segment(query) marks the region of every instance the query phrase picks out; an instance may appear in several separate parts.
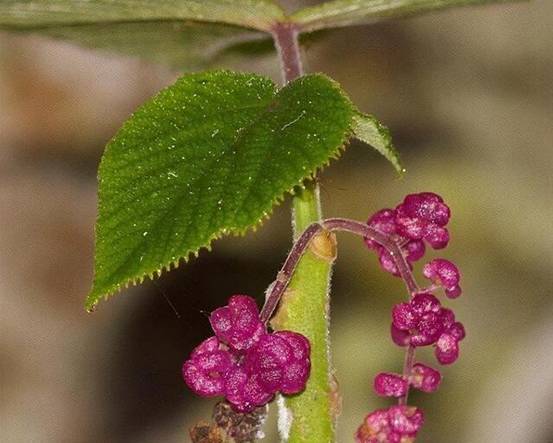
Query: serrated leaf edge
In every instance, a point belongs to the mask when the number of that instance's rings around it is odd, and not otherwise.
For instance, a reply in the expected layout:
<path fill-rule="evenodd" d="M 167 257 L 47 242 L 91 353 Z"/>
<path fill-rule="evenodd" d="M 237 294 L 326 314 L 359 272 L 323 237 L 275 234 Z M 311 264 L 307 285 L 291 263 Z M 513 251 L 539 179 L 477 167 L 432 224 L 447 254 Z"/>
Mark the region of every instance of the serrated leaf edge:
<path fill-rule="evenodd" d="M 164 265 L 157 269 L 142 274 L 141 276 L 132 278 L 123 283 L 112 285 L 108 292 L 98 297 L 94 296 L 95 292 L 91 291 L 86 300 L 85 307 L 88 312 L 93 312 L 100 301 L 105 300 L 116 294 L 121 292 L 125 289 L 140 285 L 147 279 L 153 281 L 165 273 L 178 268 L 194 259 L 198 258 L 202 250 L 211 251 L 213 247 L 213 242 L 227 236 L 242 237 L 246 235 L 250 232 L 256 232 L 272 215 L 276 206 L 280 205 L 285 199 L 287 195 L 295 196 L 298 188 L 305 189 L 305 181 L 315 179 L 319 172 L 326 168 L 334 160 L 338 160 L 346 148 L 347 142 L 342 145 L 339 147 L 334 155 L 330 156 L 328 161 L 310 173 L 290 189 L 274 199 L 271 203 L 271 209 L 253 224 L 243 229 L 232 229 L 226 228 L 221 230 L 212 236 L 210 238 L 204 246 L 200 246 L 196 251 L 189 251 L 185 253 L 179 258 Z"/>

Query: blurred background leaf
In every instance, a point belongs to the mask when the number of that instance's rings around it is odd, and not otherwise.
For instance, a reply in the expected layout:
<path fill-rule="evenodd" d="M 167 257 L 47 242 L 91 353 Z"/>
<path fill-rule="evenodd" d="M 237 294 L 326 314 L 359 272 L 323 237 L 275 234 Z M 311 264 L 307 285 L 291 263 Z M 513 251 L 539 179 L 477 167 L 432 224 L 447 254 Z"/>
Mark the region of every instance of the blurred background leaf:
<path fill-rule="evenodd" d="M 292 20 L 300 24 L 303 31 L 311 31 L 330 28 L 359 25 L 377 22 L 383 20 L 458 6 L 481 5 L 489 3 L 506 3 L 514 0 L 332 0 L 297 11 L 291 16 Z"/>
<path fill-rule="evenodd" d="M 14 32 L 39 34 L 74 42 L 87 47 L 107 50 L 140 57 L 187 71 L 204 68 L 231 53 L 236 57 L 256 56 L 261 42 L 263 50 L 272 49 L 272 45 L 263 45 L 263 41 L 271 42 L 267 34 L 258 30 L 266 30 L 275 19 L 283 16 L 282 10 L 272 0 L 166 0 L 159 2 L 136 0 L 113 1 L 105 0 L 84 1 L 80 0 L 5 0 L 0 3 L 0 28 Z"/>
<path fill-rule="evenodd" d="M 283 17 L 283 10 L 273 0 L 161 0 L 154 2 L 146 0 L 3 0 L 0 4 L 0 24 L 9 28 L 30 29 L 58 26 L 78 26 L 83 24 L 104 23 L 189 20 L 204 22 L 219 22 L 257 29 L 267 30 L 275 19 Z"/>
<path fill-rule="evenodd" d="M 86 47 L 138 57 L 184 71 L 192 71 L 206 68 L 226 59 L 243 57 L 255 59 L 258 54 L 262 55 L 272 50 L 272 42 L 266 34 L 229 25 L 190 22 L 166 21 L 162 22 L 113 23 L 50 27 L 30 31 L 58 39 L 67 40 Z"/>
<path fill-rule="evenodd" d="M 139 57 L 185 71 L 190 71 L 211 66 L 228 65 L 234 60 L 241 59 L 251 60 L 272 50 L 272 41 L 266 33 L 274 21 L 285 17 L 285 12 L 275 0 L 166 0 L 154 3 L 142 0 L 111 1 L 107 0 L 83 1 L 79 0 L 5 0 L 0 3 L 0 29 L 23 33 L 35 33 L 66 40 L 88 47 L 101 49 Z M 304 8 L 297 5 L 287 9 L 298 9 L 290 18 L 301 24 L 302 30 L 310 32 L 330 28 L 363 24 L 410 14 L 457 6 L 513 1 L 509 0 L 377 0 L 335 0 Z"/>

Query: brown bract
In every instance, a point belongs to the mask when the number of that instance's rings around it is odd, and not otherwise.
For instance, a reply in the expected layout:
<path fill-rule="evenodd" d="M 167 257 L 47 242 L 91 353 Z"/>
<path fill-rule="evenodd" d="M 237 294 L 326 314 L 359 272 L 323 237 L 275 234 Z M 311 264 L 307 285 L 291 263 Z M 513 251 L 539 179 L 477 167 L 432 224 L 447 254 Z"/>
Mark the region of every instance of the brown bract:
<path fill-rule="evenodd" d="M 327 231 L 323 231 L 312 239 L 309 248 L 310 252 L 311 251 L 318 257 L 329 262 L 333 262 L 336 258 L 337 254 L 337 246 L 336 237 L 334 233 Z"/>
<path fill-rule="evenodd" d="M 203 421 L 199 421 L 195 426 L 191 428 L 189 432 L 192 443 L 232 443 L 233 441 L 226 434 L 222 429 L 213 424 Z"/>

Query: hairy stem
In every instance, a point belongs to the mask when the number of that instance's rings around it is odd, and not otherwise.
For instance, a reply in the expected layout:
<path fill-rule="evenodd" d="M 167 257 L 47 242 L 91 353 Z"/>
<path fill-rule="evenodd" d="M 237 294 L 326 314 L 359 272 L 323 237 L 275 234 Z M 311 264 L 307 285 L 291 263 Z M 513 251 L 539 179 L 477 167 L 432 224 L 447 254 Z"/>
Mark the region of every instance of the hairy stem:
<path fill-rule="evenodd" d="M 292 330 L 303 334 L 309 339 L 311 346 L 311 373 L 305 391 L 299 395 L 285 398 L 282 406 L 286 408 L 286 415 L 291 419 L 281 427 L 281 434 L 291 443 L 316 442 L 329 443 L 334 442 L 334 421 L 333 394 L 330 383 L 331 369 L 329 350 L 329 284 L 332 265 L 335 254 L 334 240 L 316 224 L 305 228 L 304 223 L 312 222 L 318 203 L 318 196 L 314 184 L 310 184 L 306 189 L 296 193 L 293 203 L 294 233 L 298 240 L 302 238 L 301 232 L 305 229 L 309 232 L 313 229 L 313 234 L 303 253 L 299 258 L 295 271 L 291 267 L 292 277 L 283 297 L 283 302 L 272 324 L 279 329 Z"/>
<path fill-rule="evenodd" d="M 262 311 L 267 320 L 278 303 L 278 299 L 283 295 L 283 301 L 272 323 L 274 328 L 293 330 L 301 333 L 309 339 L 311 344 L 311 375 L 304 392 L 296 396 L 286 398 L 281 404 L 279 427 L 282 438 L 291 443 L 309 442 L 328 443 L 334 442 L 334 422 L 330 382 L 331 370 L 329 350 L 329 286 L 333 256 L 325 258 L 324 253 L 334 250 L 333 238 L 324 236 L 316 226 L 311 232 L 308 226 L 321 219 L 321 208 L 318 185 L 313 181 L 295 193 L 293 204 L 292 224 L 297 248 L 293 248 L 292 253 L 267 296 L 267 308 Z M 279 23 L 274 26 L 272 33 L 281 63 L 283 82 L 288 83 L 303 74 L 298 37 L 298 30 L 293 23 Z M 323 251 L 322 256 L 314 250 L 309 250 L 308 245 L 313 245 L 316 234 L 320 236 L 317 242 Z M 304 231 L 308 232 L 305 237 L 301 235 Z M 290 283 L 282 283 L 285 279 Z"/>
<path fill-rule="evenodd" d="M 261 321 L 267 323 L 272 315 L 281 297 L 288 285 L 297 266 L 299 261 L 305 252 L 310 242 L 316 234 L 320 232 L 321 227 L 318 223 L 314 223 L 307 228 L 296 241 L 274 283 L 269 289 L 264 306 L 260 314 Z"/>
<path fill-rule="evenodd" d="M 272 34 L 279 57 L 281 65 L 283 81 L 287 83 L 303 75 L 303 70 L 298 39 L 299 31 L 297 27 L 294 23 L 279 22 L 273 27 Z"/>

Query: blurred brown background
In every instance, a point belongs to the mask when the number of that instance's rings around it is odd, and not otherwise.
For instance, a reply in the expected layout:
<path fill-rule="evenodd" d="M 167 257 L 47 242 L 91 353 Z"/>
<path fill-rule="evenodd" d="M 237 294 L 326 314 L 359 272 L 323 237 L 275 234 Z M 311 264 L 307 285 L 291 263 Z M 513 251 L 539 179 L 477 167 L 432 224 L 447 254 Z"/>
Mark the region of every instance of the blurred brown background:
<path fill-rule="evenodd" d="M 373 113 L 389 126 L 409 172 L 403 181 L 396 178 L 390 166 L 369 148 L 355 144 L 320 177 L 326 215 L 363 219 L 381 207 L 395 205 L 406 193 L 430 190 L 442 194 L 453 209 L 452 240 L 445 256 L 456 261 L 463 272 L 464 296 L 452 304 L 469 332 L 458 364 L 445 368 L 442 389 L 434 395 L 414 394 L 411 402 L 425 409 L 427 421 L 418 441 L 442 443 L 553 442 L 553 303 L 551 261 L 553 257 L 553 150 L 553 2 L 548 1 L 461 9 L 365 27 L 335 30 L 304 45 L 305 64 L 309 71 L 324 71 L 339 81 L 362 110 Z M 83 302 L 92 278 L 93 228 L 96 211 L 96 170 L 103 146 L 134 108 L 176 77 L 175 71 L 137 59 L 94 51 L 36 36 L 17 36 L 0 32 L 0 440 L 7 443 L 184 442 L 191 422 L 208 416 L 212 402 L 194 399 L 181 380 L 180 366 L 195 343 L 209 334 L 206 314 L 235 292 L 261 296 L 282 262 L 290 244 L 289 201 L 282 205 L 264 227 L 244 238 L 221 240 L 191 264 L 103 303 L 93 315 L 84 313 Z M 392 344 L 388 335 L 390 307 L 404 297 L 401 282 L 378 271 L 375 257 L 357 239 L 341 235 L 332 296 L 332 353 L 345 402 L 338 432 L 340 442 L 352 441 L 352 434 L 368 410 L 388 404 L 373 394 L 370 381 L 378 370 L 399 370 L 403 352 Z M 279 78 L 274 54 L 240 67 Z M 272 420 L 267 428 L 267 442 L 277 442 Z"/>

